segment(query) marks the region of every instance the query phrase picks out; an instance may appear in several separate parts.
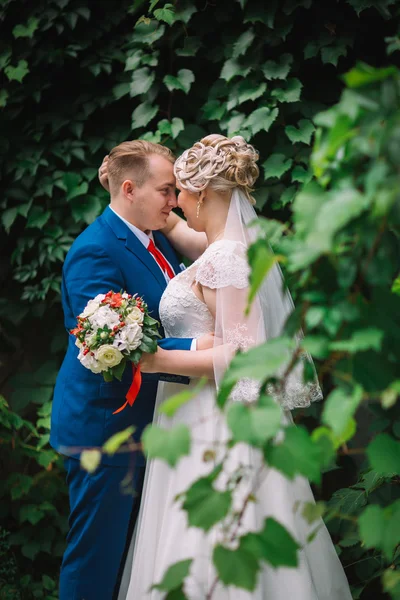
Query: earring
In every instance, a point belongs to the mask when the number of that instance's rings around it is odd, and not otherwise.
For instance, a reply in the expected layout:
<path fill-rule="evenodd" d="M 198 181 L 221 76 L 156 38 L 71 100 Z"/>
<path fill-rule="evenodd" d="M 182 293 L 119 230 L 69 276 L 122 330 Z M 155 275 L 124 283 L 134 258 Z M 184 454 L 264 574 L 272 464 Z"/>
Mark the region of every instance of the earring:
<path fill-rule="evenodd" d="M 199 199 L 197 203 L 197 206 L 196 217 L 199 218 L 199 216 L 201 205 L 201 200 Z"/>

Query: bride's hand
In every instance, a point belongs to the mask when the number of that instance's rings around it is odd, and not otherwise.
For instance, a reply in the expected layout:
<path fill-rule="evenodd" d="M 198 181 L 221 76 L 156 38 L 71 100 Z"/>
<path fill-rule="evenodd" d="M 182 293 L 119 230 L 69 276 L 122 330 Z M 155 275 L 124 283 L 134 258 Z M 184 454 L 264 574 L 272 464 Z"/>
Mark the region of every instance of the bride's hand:
<path fill-rule="evenodd" d="M 205 350 L 214 347 L 216 340 L 214 333 L 213 332 L 204 335 L 197 339 L 197 343 L 196 348 L 198 350 Z"/>
<path fill-rule="evenodd" d="M 162 357 L 166 350 L 164 350 L 160 347 L 158 347 L 157 352 L 153 354 L 149 353 L 143 353 L 140 361 L 140 368 L 143 373 L 154 373 L 161 372 L 161 363 Z"/>
<path fill-rule="evenodd" d="M 107 154 L 104 158 L 102 163 L 98 171 L 98 175 L 100 183 L 104 189 L 105 188 L 108 191 L 110 191 L 108 178 L 107 163 L 109 158 Z"/>

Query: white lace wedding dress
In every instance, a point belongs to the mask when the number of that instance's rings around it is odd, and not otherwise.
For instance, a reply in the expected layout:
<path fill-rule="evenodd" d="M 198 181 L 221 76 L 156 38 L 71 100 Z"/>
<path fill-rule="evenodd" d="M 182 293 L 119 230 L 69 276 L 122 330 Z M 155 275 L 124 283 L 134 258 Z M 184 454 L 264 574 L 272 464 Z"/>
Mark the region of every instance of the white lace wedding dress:
<path fill-rule="evenodd" d="M 266 517 L 272 517 L 287 528 L 304 549 L 299 552 L 299 562 L 296 568 L 273 568 L 264 562 L 258 574 L 256 589 L 252 592 L 219 583 L 215 586 L 212 596 L 207 596 L 216 576 L 211 557 L 214 545 L 223 539 L 223 532 L 216 526 L 206 534 L 200 528 L 188 527 L 186 511 L 181 510 L 177 495 L 185 490 L 197 479 L 210 473 L 214 463 L 203 459 L 205 450 L 213 449 L 219 456 L 222 440 L 229 435 L 224 420 L 215 403 L 215 386 L 210 382 L 171 418 L 159 414 L 156 409 L 165 399 L 181 391 L 182 385 L 162 382 L 159 386 L 154 422 L 166 429 L 182 423 L 190 427 L 193 439 L 190 455 L 182 458 L 174 469 L 161 460 L 151 460 L 147 468 L 138 524 L 127 561 L 119 600 L 160 600 L 166 597 L 166 592 L 150 589 L 152 584 L 160 582 L 169 566 L 184 559 L 193 559 L 189 576 L 183 588 L 188 600 L 205 600 L 210 597 L 214 600 L 351 600 L 348 583 L 330 537 L 322 521 L 307 526 L 301 515 L 301 510 L 294 511 L 295 502 L 314 502 L 308 481 L 300 477 L 290 481 L 274 469 L 263 467 L 259 451 L 245 444 L 236 444 L 215 487 L 222 489 L 227 476 L 242 465 L 242 478 L 234 497 L 235 507 L 240 508 L 246 494 L 258 483 L 255 493 L 257 501 L 248 503 L 241 524 L 240 533 L 261 530 Z M 240 288 L 247 273 L 233 255 L 232 241 L 220 240 L 211 245 L 199 259 L 170 282 L 161 299 L 160 315 L 167 336 L 197 338 L 214 329 L 214 320 L 207 307 L 194 293 L 192 285 L 197 281 L 206 286 L 213 287 L 232 285 Z M 319 525 L 319 530 L 313 541 L 306 545 L 306 538 Z M 290 413 L 283 413 L 282 419 L 291 420 Z M 194 379 L 189 386 L 197 384 Z"/>

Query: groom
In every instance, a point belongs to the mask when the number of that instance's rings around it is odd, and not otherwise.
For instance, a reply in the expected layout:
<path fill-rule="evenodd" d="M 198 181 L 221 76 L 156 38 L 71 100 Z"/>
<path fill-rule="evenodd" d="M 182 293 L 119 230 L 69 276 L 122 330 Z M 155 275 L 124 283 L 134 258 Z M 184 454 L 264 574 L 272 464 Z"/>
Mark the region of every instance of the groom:
<path fill-rule="evenodd" d="M 177 376 L 143 374 L 142 386 L 134 404 L 116 415 L 112 414 L 123 402 L 132 380 L 132 369 L 126 368 L 122 381 L 104 382 L 102 376 L 85 369 L 77 359 L 78 352 L 74 336 L 70 335 L 67 352 L 58 375 L 54 393 L 50 443 L 64 454 L 70 502 L 69 532 L 60 574 L 60 600 L 111 600 L 118 587 L 117 580 L 130 532 L 137 514 L 144 472 L 144 458 L 140 453 L 103 456 L 101 464 L 91 476 L 80 468 L 79 454 L 82 447 L 101 447 L 109 437 L 131 425 L 135 425 L 135 439 L 139 440 L 143 429 L 152 419 L 159 379 L 187 383 L 187 379 Z M 63 266 L 62 299 L 66 330 L 72 329 L 88 301 L 100 293 L 123 290 L 144 297 L 152 317 L 159 319 L 158 308 L 161 296 L 169 280 L 182 269 L 168 239 L 157 230 L 165 229 L 176 247 L 194 260 L 205 248 L 205 239 L 185 225 L 171 210 L 177 206 L 173 168 L 174 159 L 170 150 L 158 144 L 138 140 L 120 144 L 110 152 L 107 167 L 111 204 L 73 243 Z M 164 339 L 159 342 L 164 349 L 195 349 L 195 341 L 190 339 Z M 134 494 L 121 494 L 121 483 L 129 470 L 133 477 Z M 206 336 L 197 340 L 197 349 L 212 347 L 212 340 Z"/>

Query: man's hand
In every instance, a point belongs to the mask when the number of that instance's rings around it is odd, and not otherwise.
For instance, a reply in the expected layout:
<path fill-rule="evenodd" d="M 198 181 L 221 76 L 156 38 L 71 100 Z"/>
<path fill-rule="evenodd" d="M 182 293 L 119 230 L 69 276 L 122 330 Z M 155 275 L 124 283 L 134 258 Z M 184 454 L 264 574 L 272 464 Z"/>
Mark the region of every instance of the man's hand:
<path fill-rule="evenodd" d="M 214 333 L 209 333 L 204 335 L 197 339 L 197 347 L 196 345 L 197 350 L 205 350 L 211 348 L 213 348 L 215 343 L 215 337 Z"/>
<path fill-rule="evenodd" d="M 109 157 L 107 154 L 104 158 L 102 163 L 98 171 L 98 175 L 100 183 L 104 189 L 105 188 L 108 192 L 110 191 L 108 177 L 107 164 Z"/>

